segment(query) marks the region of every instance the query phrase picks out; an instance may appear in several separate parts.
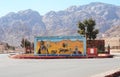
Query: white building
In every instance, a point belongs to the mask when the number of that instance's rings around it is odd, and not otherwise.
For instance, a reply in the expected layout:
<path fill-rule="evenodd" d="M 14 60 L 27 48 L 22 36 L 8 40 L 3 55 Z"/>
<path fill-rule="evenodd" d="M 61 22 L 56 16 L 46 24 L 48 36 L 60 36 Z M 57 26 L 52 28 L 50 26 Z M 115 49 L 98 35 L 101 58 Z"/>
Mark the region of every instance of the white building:
<path fill-rule="evenodd" d="M 111 49 L 120 49 L 120 37 L 111 37 L 109 38 L 104 38 L 105 42 L 105 47 L 107 47 L 109 45 Z"/>

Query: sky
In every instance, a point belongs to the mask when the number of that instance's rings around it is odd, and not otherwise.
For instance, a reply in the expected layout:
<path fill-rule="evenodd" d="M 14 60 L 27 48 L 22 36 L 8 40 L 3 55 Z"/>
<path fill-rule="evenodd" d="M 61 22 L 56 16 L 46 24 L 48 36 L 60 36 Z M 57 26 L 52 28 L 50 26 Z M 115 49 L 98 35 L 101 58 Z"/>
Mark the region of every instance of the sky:
<path fill-rule="evenodd" d="M 25 10 L 30 9 L 37 11 L 41 14 L 39 15 L 43 15 L 50 11 L 57 11 L 64 10 L 69 7 L 74 5 L 79 6 L 91 3 L 92 2 L 101 2 L 115 5 L 120 6 L 120 0 L 0 0 L 0 17 L 5 15 L 9 13 L 10 12 L 16 12 L 16 13 L 21 10 Z"/>

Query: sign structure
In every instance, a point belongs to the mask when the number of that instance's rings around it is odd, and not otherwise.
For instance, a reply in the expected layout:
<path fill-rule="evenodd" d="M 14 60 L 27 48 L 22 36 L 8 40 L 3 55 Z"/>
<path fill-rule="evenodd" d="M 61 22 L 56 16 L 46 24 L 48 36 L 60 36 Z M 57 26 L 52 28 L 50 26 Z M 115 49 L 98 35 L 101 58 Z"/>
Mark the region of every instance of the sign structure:
<path fill-rule="evenodd" d="M 52 56 L 56 55 L 54 56 L 65 55 L 80 55 L 85 56 L 86 54 L 86 38 L 83 36 L 48 36 L 44 37 L 42 36 L 40 37 L 35 37 L 34 40 L 34 54 L 37 55 L 49 55 L 47 56 L 52 55 Z"/>

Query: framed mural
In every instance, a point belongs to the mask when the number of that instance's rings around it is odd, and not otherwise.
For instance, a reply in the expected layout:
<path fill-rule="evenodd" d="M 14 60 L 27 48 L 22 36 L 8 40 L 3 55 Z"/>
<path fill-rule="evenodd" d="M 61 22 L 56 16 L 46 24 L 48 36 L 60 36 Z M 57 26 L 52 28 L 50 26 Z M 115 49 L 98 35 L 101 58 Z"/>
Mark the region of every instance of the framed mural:
<path fill-rule="evenodd" d="M 35 37 L 34 42 L 34 54 L 37 55 L 59 55 L 57 56 L 62 55 L 86 55 L 86 41 L 85 37 L 81 36 L 49 36 L 45 37 Z"/>

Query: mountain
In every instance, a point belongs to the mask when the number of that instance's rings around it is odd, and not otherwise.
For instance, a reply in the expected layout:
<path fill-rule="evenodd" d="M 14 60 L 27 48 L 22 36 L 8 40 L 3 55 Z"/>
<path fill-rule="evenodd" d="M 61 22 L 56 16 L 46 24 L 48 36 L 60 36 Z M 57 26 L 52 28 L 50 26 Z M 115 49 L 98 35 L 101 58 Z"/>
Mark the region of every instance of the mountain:
<path fill-rule="evenodd" d="M 42 18 L 41 14 L 40 16 L 38 12 L 30 10 L 31 9 L 29 9 L 24 11 L 20 11 L 17 13 L 12 13 L 12 12 L 3 17 L 0 18 L 0 30 L 1 28 L 0 33 L 1 37 L 0 38 L 1 40 L 5 41 L 14 45 L 19 45 L 20 42 L 22 38 L 28 38 L 30 39 L 35 37 L 33 36 L 37 36 L 44 35 L 46 32 L 46 27 L 43 21 L 42 22 Z"/>
<path fill-rule="evenodd" d="M 12 12 L 8 14 L 7 15 L 0 18 L 0 40 L 3 41 L 10 43 L 12 45 L 16 45 L 16 46 L 20 45 L 20 42 L 22 38 L 26 38 L 33 41 L 35 35 L 36 36 L 45 36 L 66 35 L 78 35 L 77 32 L 77 24 L 79 21 L 83 21 L 84 19 L 93 18 L 96 22 L 96 28 L 99 29 L 100 32 L 98 36 L 101 37 L 103 33 L 104 34 L 107 36 L 109 36 L 111 31 L 112 31 L 112 35 L 110 36 L 115 36 L 120 30 L 119 23 L 120 25 L 120 6 L 116 6 L 111 4 L 107 4 L 98 2 L 94 2 L 86 5 L 78 6 L 72 6 L 64 10 L 58 11 L 51 11 L 42 16 L 36 11 L 34 11 L 30 9 L 22 11 L 20 11 L 16 13 Z M 114 30 L 115 32 L 115 33 L 113 32 Z M 119 34 L 118 36 L 120 36 Z"/>
<path fill-rule="evenodd" d="M 120 37 L 120 25 L 119 25 L 112 27 L 104 33 L 105 37 Z"/>

